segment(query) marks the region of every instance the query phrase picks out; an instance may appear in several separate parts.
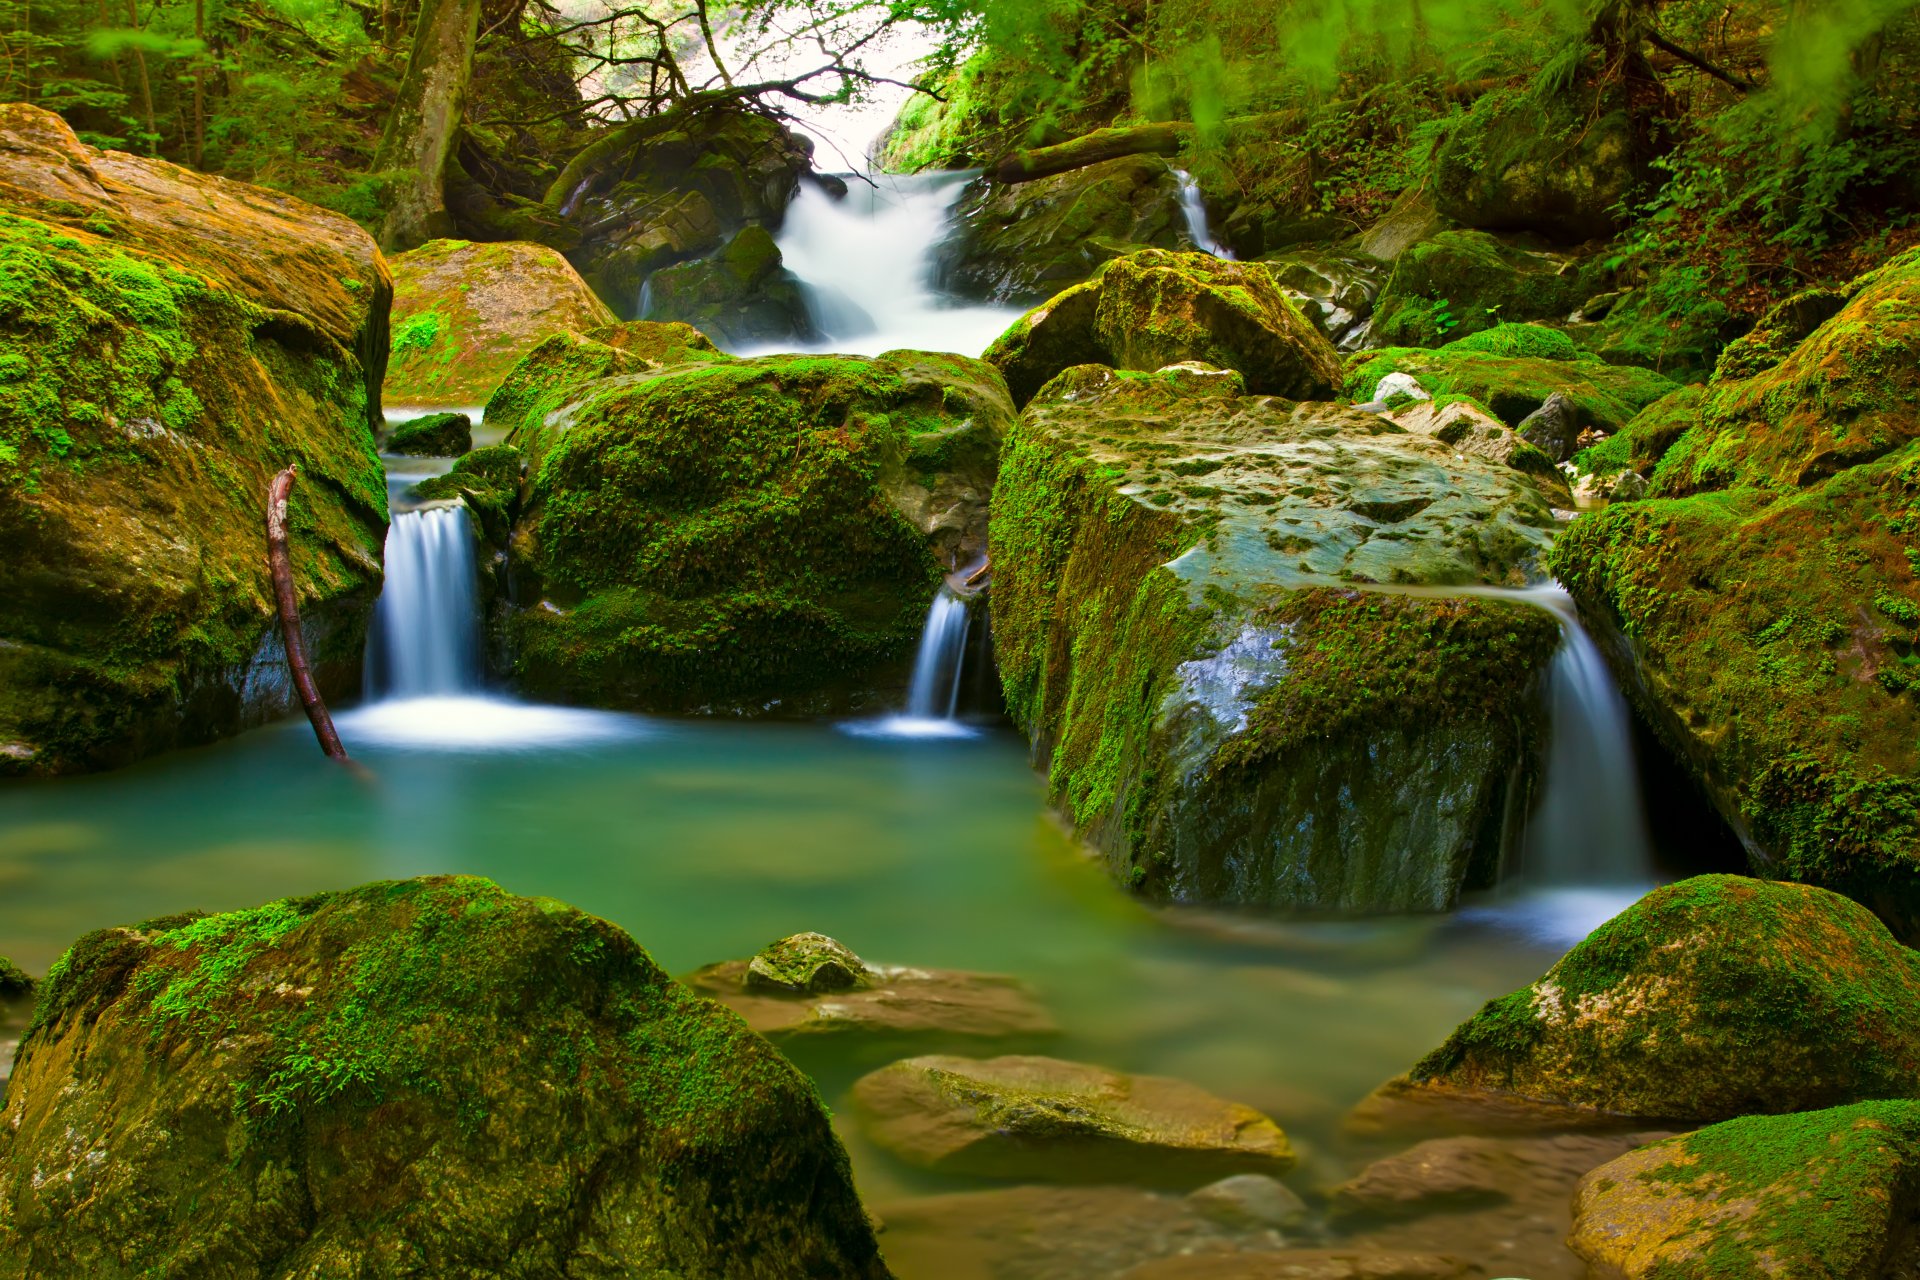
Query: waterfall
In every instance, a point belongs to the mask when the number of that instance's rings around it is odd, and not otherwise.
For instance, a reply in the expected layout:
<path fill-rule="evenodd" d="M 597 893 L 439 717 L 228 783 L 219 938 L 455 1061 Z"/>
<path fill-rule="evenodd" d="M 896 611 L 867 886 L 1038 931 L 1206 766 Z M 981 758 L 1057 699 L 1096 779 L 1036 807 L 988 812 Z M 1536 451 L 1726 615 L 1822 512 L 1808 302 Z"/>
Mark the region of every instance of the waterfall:
<path fill-rule="evenodd" d="M 1652 854 L 1631 743 L 1629 711 L 1599 651 L 1581 623 L 1570 595 L 1558 585 L 1526 592 L 1524 598 L 1556 615 L 1564 637 L 1549 672 L 1551 729 L 1544 788 L 1525 842 L 1523 875 L 1546 886 L 1589 886 L 1643 883 L 1652 877 Z"/>
<path fill-rule="evenodd" d="M 1212 236 L 1201 190 L 1197 180 L 1185 170 L 1174 170 L 1180 184 L 1181 203 L 1190 239 L 1199 250 L 1219 258 L 1231 260 L 1234 256 L 1230 249 L 1216 241 Z"/>
<path fill-rule="evenodd" d="M 947 237 L 955 205 L 973 174 L 961 172 L 906 176 L 878 174 L 849 178 L 847 195 L 836 199 L 812 183 L 804 184 L 789 209 L 777 242 L 785 266 L 807 286 L 812 324 L 826 338 L 813 349 L 872 355 L 899 348 L 979 354 L 1021 314 L 1009 307 L 959 304 L 933 287 L 934 251 Z M 737 353 L 758 354 L 775 347 Z"/>
<path fill-rule="evenodd" d="M 372 641 L 368 650 L 368 696 L 399 699 L 456 695 L 476 691 L 479 685 L 478 621 L 475 560 L 467 513 L 463 507 L 452 506 L 398 513 L 392 521 L 386 541 L 386 582 L 376 608 Z"/>
<path fill-rule="evenodd" d="M 910 687 L 906 715 L 908 719 L 955 721 L 969 626 L 969 610 L 965 602 L 944 587 L 932 603 L 922 634 Z"/>

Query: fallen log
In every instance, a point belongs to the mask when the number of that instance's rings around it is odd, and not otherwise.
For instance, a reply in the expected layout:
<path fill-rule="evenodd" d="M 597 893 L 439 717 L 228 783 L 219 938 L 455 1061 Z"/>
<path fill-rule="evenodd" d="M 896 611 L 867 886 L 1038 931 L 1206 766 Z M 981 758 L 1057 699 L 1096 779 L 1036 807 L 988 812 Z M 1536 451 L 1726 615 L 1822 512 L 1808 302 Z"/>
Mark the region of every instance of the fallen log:
<path fill-rule="evenodd" d="M 297 471 L 297 463 L 276 475 L 271 483 L 267 516 L 268 560 L 291 678 L 324 754 L 337 762 L 350 762 L 310 670 L 301 631 L 289 549 L 287 512 L 288 500 Z"/>
<path fill-rule="evenodd" d="M 1053 146 L 1017 151 L 1001 159 L 990 172 L 993 181 L 1010 184 L 1027 182 L 1127 156 L 1149 154 L 1172 156 L 1179 152 L 1184 141 L 1194 133 L 1194 126 L 1184 122 L 1163 122 L 1136 126 L 1102 129 Z"/>

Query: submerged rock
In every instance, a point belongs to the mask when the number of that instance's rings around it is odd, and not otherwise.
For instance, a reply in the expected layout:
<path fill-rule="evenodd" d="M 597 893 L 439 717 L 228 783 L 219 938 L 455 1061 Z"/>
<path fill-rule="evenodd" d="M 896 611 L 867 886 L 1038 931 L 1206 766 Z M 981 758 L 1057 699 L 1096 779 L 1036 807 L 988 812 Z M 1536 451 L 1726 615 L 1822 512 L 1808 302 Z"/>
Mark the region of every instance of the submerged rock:
<path fill-rule="evenodd" d="M 1804 1114 L 1739 1118 L 1630 1153 L 1589 1173 L 1578 1188 L 1570 1247 L 1598 1274 L 1633 1280 L 1716 1280 L 1731 1276 L 1790 1276 L 1797 1280 L 1893 1280 L 1914 1274 L 1914 1220 L 1920 1216 L 1920 1102 L 1883 1100 Z"/>
<path fill-rule="evenodd" d="M 947 291 L 965 297 L 1030 305 L 1091 277 L 1102 264 L 1144 247 L 1188 249 L 1179 182 L 1164 159 L 1132 155 L 1026 183 L 1002 184 L 979 179 L 969 187 L 954 210 L 955 234 L 936 251 L 936 282 Z"/>
<path fill-rule="evenodd" d="M 1920 500 L 1920 252 L 1909 252 L 1853 284 L 1846 306 L 1771 367 L 1666 400 L 1575 461 L 1596 472 L 1638 471 L 1649 479 L 1645 498 L 1577 521 L 1555 552 L 1555 571 L 1579 602 L 1625 690 L 1743 839 L 1757 874 L 1803 880 L 1847 893 L 1874 908 L 1905 941 L 1920 940 L 1920 575 L 1914 559 Z"/>
<path fill-rule="evenodd" d="M 1339 358 L 1329 342 L 1263 264 L 1224 261 L 1202 253 L 1173 253 L 1148 249 L 1108 263 L 1093 280 L 1059 294 L 1023 317 L 989 348 L 984 358 L 1002 371 L 1017 403 L 1023 404 L 1059 373 L 1078 364 L 1101 364 L 1145 373 L 1190 360 L 1238 371 L 1250 392 L 1302 398 L 1328 398 L 1341 379 Z"/>
<path fill-rule="evenodd" d="M 537 348 L 489 404 L 489 420 L 512 427 L 508 441 L 528 455 L 528 479 L 510 547 L 517 603 L 507 627 L 517 683 L 529 693 L 573 702 L 657 710 L 765 709 L 772 705 L 840 706 L 861 693 L 876 666 L 908 655 L 942 576 L 985 550 L 987 505 L 1012 407 L 992 367 L 956 356 L 897 351 L 878 358 L 785 355 L 738 361 L 674 347 L 665 364 L 593 339 Z"/>
<path fill-rule="evenodd" d="M 395 279 L 391 353 L 384 386 L 388 403 L 406 405 L 482 404 L 517 361 L 540 341 L 556 333 L 588 331 L 612 323 L 615 318 L 561 254 L 546 246 L 523 242 L 472 243 L 464 240 L 437 240 L 390 259 Z"/>
<path fill-rule="evenodd" d="M 1539 710 L 1530 693 L 1558 644 L 1559 629 L 1547 612 L 1514 602 L 1366 589 L 1519 584 L 1557 524 L 1536 477 L 1352 409 L 1241 396 L 1235 377 L 1191 366 L 1145 375 L 1085 366 L 1065 373 L 1030 405 L 1004 452 L 992 534 L 994 633 L 1008 707 L 1047 765 L 1051 795 L 1131 886 L 1162 899 L 1352 912 L 1445 910 L 1464 887 L 1487 881 L 1525 806 Z"/>
<path fill-rule="evenodd" d="M 56 115 L 16 103 L 0 108 L 0 326 L 0 563 L 0 774 L 69 772 L 124 764 L 150 753 L 232 734 L 294 708 L 263 549 L 270 478 L 291 463 L 301 470 L 291 500 L 294 582 L 310 659 L 325 695 L 358 691 L 365 632 L 378 587 L 388 499 L 374 440 L 392 280 L 372 240 L 350 220 L 282 195 L 126 153 L 87 148 Z"/>
<path fill-rule="evenodd" d="M 1188 1203 L 1209 1219 L 1227 1225 L 1251 1230 L 1258 1229 L 1288 1231 L 1302 1227 L 1310 1221 L 1312 1213 L 1300 1196 L 1274 1177 L 1263 1174 L 1237 1174 L 1197 1189 L 1187 1196 Z"/>
<path fill-rule="evenodd" d="M 1558 1128 L 1563 1108 L 1607 1117 L 1707 1122 L 1743 1114 L 1804 1110 L 1920 1091 L 1920 957 L 1899 944 L 1870 912 L 1842 896 L 1807 886 L 1712 874 L 1656 890 L 1591 934 L 1534 984 L 1490 1003 L 1413 1069 L 1399 1092 L 1483 1093 L 1547 1105 L 1541 1122 Z"/>
<path fill-rule="evenodd" d="M 944 1173 L 1068 1182 L 1131 1182 L 1157 1186 L 1189 1186 L 1236 1172 L 1285 1173 L 1296 1161 L 1285 1134 L 1266 1116 L 1179 1080 L 1125 1075 L 1094 1066 L 1049 1058 L 1012 1056 L 984 1060 L 931 1056 L 901 1061 L 858 1080 L 851 1095 L 863 1133 L 877 1145 L 906 1162 Z"/>
<path fill-rule="evenodd" d="M 454 457 L 465 454 L 472 449 L 471 421 L 467 414 L 459 412 L 442 412 L 427 415 L 407 421 L 394 428 L 385 443 L 385 451 L 393 454 L 436 457 Z"/>
<path fill-rule="evenodd" d="M 1119 1280 L 1464 1280 L 1484 1274 L 1480 1269 L 1458 1258 L 1435 1254 L 1388 1251 L 1365 1247 L 1264 1251 L 1237 1250 L 1229 1252 L 1197 1252 L 1150 1262 L 1120 1274 Z"/>
<path fill-rule="evenodd" d="M 1576 1181 L 1586 1172 L 1628 1150 L 1668 1136 L 1664 1134 L 1613 1136 L 1567 1134 L 1536 1138 L 1461 1136 L 1432 1139 L 1370 1164 L 1357 1175 L 1332 1189 L 1329 1196 L 1329 1215 L 1339 1224 L 1398 1221 L 1523 1203 L 1529 1212 L 1539 1212 L 1547 1201 L 1560 1213 Z"/>
<path fill-rule="evenodd" d="M 154 1273 L 190 1256 L 195 1273 L 263 1275 L 592 1273 L 610 1276 L 886 1276 L 839 1146 L 810 1083 L 727 1011 L 683 991 L 618 928 L 549 900 L 517 898 L 481 879 L 439 878 L 372 885 L 220 916 L 183 916 L 88 935 L 54 969 L 0 1114 L 0 1278 L 76 1273 L 108 1279 Z"/>

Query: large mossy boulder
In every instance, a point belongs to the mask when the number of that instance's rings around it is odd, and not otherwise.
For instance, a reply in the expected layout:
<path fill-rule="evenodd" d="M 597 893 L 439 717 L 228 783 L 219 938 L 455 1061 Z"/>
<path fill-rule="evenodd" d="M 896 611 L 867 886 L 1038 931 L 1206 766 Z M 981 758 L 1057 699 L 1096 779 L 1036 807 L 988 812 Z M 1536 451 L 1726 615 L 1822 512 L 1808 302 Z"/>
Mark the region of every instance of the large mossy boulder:
<path fill-rule="evenodd" d="M 508 371 L 537 343 L 555 333 L 588 331 L 614 322 L 614 316 L 558 252 L 539 244 L 516 242 L 478 244 L 459 240 L 437 240 L 391 259 L 395 282 L 391 350 L 384 396 L 391 405 L 482 405 Z"/>
<path fill-rule="evenodd" d="M 88 935 L 51 973 L 0 1113 L 0 1278 L 77 1274 L 111 1280 L 164 1273 L 285 1278 L 321 1275 L 539 1275 L 771 1277 L 885 1277 L 845 1159 L 811 1083 L 729 1012 L 680 988 L 620 929 L 551 900 L 514 897 L 485 880 L 453 877 L 382 883 L 219 916 L 183 915 Z"/>
<path fill-rule="evenodd" d="M 714 256 L 654 272 L 645 286 L 640 311 L 641 321 L 686 323 L 735 347 L 812 340 L 816 337 L 803 284 L 782 265 L 782 257 L 771 233 L 757 224 L 741 230 Z"/>
<path fill-rule="evenodd" d="M 124 764 L 143 755 L 236 732 L 292 708 L 263 548 L 269 480 L 290 463 L 301 469 L 290 503 L 296 591 L 319 684 L 331 697 L 357 690 L 365 632 L 378 586 L 388 500 L 374 441 L 392 281 L 372 240 L 349 220 L 290 198 L 126 153 L 84 147 L 57 116 L 23 104 L 0 107 L 0 545 L 0 774 L 62 772 Z"/>
<path fill-rule="evenodd" d="M 1190 366 L 1147 375 L 1086 366 L 1067 372 L 1029 405 L 1004 452 L 992 532 L 994 634 L 1008 707 L 1048 772 L 1050 794 L 1128 884 L 1159 899 L 1352 912 L 1446 909 L 1464 887 L 1488 882 L 1525 809 L 1539 714 L 1532 691 L 1559 641 L 1549 614 L 1512 601 L 1371 591 L 1367 587 L 1518 585 L 1547 545 L 1556 521 L 1535 477 L 1354 409 L 1244 396 L 1234 374 Z"/>
<path fill-rule="evenodd" d="M 601 141 L 608 149 L 558 204 L 567 228 L 566 254 L 590 285 L 623 318 L 637 317 L 645 284 L 654 271 L 715 253 L 747 225 L 778 231 L 801 177 L 811 169 L 812 144 L 771 116 L 722 104 L 697 110 L 678 110 L 616 128 Z"/>
<path fill-rule="evenodd" d="M 510 379 L 500 394 L 523 408 L 508 439 L 529 457 L 529 472 L 511 546 L 518 602 L 509 633 L 516 680 L 528 692 L 579 702 L 657 710 L 842 705 L 866 692 L 875 668 L 908 655 L 942 576 L 985 551 L 987 501 L 1013 408 L 992 366 L 959 357 L 898 351 L 878 358 L 802 356 L 691 359 L 663 364 L 586 341 L 529 356 L 536 368 Z M 585 361 L 617 368 L 650 366 L 583 384 L 571 372 Z"/>
<path fill-rule="evenodd" d="M 1907 941 L 1920 935 L 1920 571 L 1920 253 L 1908 253 L 1855 284 L 1845 307 L 1777 362 L 1652 409 L 1625 434 L 1582 459 L 1591 468 L 1646 468 L 1649 497 L 1578 521 L 1555 552 L 1555 570 L 1579 601 L 1629 694 L 1746 842 L 1756 873 L 1822 884 L 1866 901 Z"/>
<path fill-rule="evenodd" d="M 1444 134 L 1432 159 L 1431 197 L 1439 212 L 1468 227 L 1489 231 L 1534 232 L 1567 244 L 1605 238 L 1620 230 L 1628 201 L 1651 177 L 1649 140 L 1635 124 L 1635 115 L 1614 92 L 1580 85 L 1559 93 L 1504 88 L 1482 95 Z"/>
<path fill-rule="evenodd" d="M 1811 1110 L 1865 1099 L 1914 1096 L 1920 1089 L 1920 956 L 1901 945 L 1869 911 L 1845 897 L 1812 886 L 1709 874 L 1657 890 L 1598 929 L 1531 985 L 1490 1003 L 1412 1070 L 1407 1084 L 1436 1096 L 1487 1093 L 1612 1116 L 1698 1123 L 1748 1114 Z"/>
<path fill-rule="evenodd" d="M 1590 1172 L 1577 1190 L 1569 1247 L 1598 1274 L 1632 1280 L 1718 1280 L 1738 1276 L 1792 1277 L 1796 1280 L 1897 1280 L 1914 1275 L 1916 1241 L 1913 1223 L 1920 1218 L 1920 1102 L 1879 1101 L 1801 1114 L 1739 1118 L 1632 1152 Z"/>
<path fill-rule="evenodd" d="M 1130 156 L 1017 185 L 978 179 L 964 192 L 953 213 L 955 232 L 936 252 L 936 280 L 943 289 L 963 297 L 1031 305 L 1091 277 L 1102 264 L 1145 247 L 1173 250 L 1191 248 L 1182 208 L 1180 183 L 1164 159 L 1154 156 Z"/>
<path fill-rule="evenodd" d="M 1511 322 L 1565 319 L 1598 289 L 1577 264 L 1561 256 L 1510 245 L 1483 231 L 1446 231 L 1413 245 L 1398 257 L 1376 301 L 1370 338 L 1375 345 L 1436 347 Z"/>
<path fill-rule="evenodd" d="M 1060 372 L 1077 365 L 1098 364 L 1145 373 L 1187 361 L 1201 361 L 1240 373 L 1249 392 L 1301 399 L 1329 398 L 1341 379 L 1340 359 L 1329 341 L 1264 265 L 1224 261 L 1205 254 L 1146 250 L 1109 262 L 1088 282 L 1065 291 L 1023 316 L 983 356 L 1002 371 L 1017 403 L 1024 404 Z"/>

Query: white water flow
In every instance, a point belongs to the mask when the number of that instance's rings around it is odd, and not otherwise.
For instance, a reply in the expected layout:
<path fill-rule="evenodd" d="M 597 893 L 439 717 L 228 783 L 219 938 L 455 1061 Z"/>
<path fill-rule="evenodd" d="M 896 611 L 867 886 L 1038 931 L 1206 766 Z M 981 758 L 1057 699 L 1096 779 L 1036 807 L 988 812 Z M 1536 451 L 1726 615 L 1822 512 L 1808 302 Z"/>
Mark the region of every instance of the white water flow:
<path fill-rule="evenodd" d="M 953 209 L 972 173 L 958 172 L 906 176 L 878 174 L 848 178 L 849 194 L 838 200 L 808 182 L 790 207 L 777 242 L 785 265 L 808 287 L 812 321 L 824 337 L 811 349 L 873 356 L 895 348 L 979 354 L 1022 313 L 1016 308 L 961 303 L 937 290 L 933 284 L 935 248 L 949 235 Z M 761 354 L 786 347 L 760 347 L 737 354 Z"/>
<path fill-rule="evenodd" d="M 843 726 L 848 732 L 867 737 L 908 738 L 957 738 L 974 736 L 974 730 L 960 721 L 958 711 L 970 625 L 970 612 L 966 601 L 944 586 L 930 606 L 917 652 L 904 713 L 876 720 L 851 722 Z"/>
<path fill-rule="evenodd" d="M 1189 173 L 1183 170 L 1175 170 L 1181 188 L 1181 203 L 1190 239 L 1202 251 L 1223 259 L 1231 260 L 1234 256 L 1231 250 L 1213 238 L 1203 197 L 1198 181 Z"/>

